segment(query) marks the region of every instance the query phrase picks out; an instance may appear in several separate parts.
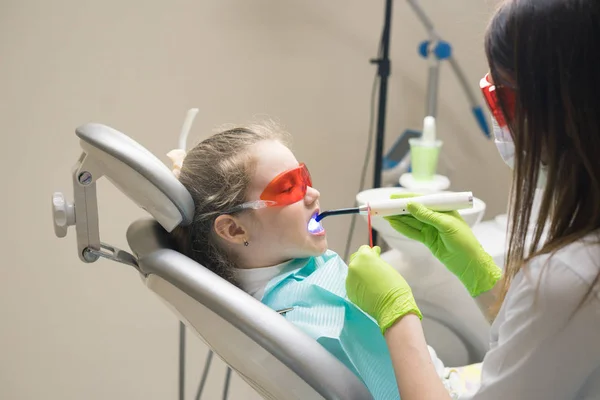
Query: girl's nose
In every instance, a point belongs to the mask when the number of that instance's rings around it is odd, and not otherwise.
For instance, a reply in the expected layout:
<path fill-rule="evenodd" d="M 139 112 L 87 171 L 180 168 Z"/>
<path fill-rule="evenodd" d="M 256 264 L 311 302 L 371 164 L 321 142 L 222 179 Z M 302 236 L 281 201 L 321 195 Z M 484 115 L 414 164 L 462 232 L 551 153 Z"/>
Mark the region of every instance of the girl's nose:
<path fill-rule="evenodd" d="M 319 199 L 320 195 L 320 192 L 316 189 L 312 187 L 308 186 L 306 194 L 304 199 L 306 205 L 310 205 L 312 204 Z"/>

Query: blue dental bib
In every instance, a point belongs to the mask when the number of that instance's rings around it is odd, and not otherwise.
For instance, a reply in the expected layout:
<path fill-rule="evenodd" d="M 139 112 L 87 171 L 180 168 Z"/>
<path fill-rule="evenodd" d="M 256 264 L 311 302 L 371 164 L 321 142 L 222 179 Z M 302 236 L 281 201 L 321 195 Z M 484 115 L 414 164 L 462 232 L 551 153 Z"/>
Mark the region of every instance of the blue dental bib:
<path fill-rule="evenodd" d="M 391 400 L 400 399 L 393 367 L 387 345 L 378 325 L 373 319 L 347 299 L 345 284 L 348 268 L 342 259 L 334 252 L 328 250 L 323 256 L 292 260 L 277 277 L 273 278 L 267 285 L 262 302 L 274 310 L 292 309 L 283 315 L 290 322 L 316 340 L 362 380 L 376 400 Z"/>

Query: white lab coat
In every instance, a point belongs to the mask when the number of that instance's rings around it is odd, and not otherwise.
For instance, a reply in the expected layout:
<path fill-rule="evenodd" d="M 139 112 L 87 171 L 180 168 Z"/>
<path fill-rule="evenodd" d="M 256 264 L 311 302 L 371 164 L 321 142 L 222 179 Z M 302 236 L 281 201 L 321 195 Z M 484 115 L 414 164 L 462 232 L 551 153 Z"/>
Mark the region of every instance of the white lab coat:
<path fill-rule="evenodd" d="M 515 277 L 501 309 L 491 328 L 491 348 L 483 360 L 481 389 L 472 398 L 479 400 L 600 399 L 600 292 L 596 289 L 591 300 L 574 312 L 600 270 L 600 245 L 597 236 L 590 236 L 561 250 L 552 257 L 545 255 L 535 259 Z"/>

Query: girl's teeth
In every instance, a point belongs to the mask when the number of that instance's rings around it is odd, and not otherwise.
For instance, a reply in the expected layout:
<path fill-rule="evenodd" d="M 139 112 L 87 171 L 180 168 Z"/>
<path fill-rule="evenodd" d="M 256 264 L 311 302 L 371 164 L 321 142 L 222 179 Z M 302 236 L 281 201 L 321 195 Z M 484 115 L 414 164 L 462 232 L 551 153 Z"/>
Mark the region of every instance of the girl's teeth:
<path fill-rule="evenodd" d="M 323 232 L 324 229 L 323 228 L 321 224 L 315 220 L 315 219 L 314 215 L 309 222 L 308 227 L 308 231 L 313 234 L 317 234 Z"/>

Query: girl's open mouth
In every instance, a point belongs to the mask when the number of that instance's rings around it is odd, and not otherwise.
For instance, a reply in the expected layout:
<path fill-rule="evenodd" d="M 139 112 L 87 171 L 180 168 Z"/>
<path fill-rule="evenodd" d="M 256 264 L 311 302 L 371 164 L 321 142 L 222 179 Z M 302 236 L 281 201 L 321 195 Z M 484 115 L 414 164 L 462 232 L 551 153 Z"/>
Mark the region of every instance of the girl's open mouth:
<path fill-rule="evenodd" d="M 325 231 L 321 224 L 321 223 L 316 221 L 316 218 L 319 213 L 318 209 L 313 215 L 310 220 L 308 224 L 308 231 L 313 235 L 324 235 Z"/>

